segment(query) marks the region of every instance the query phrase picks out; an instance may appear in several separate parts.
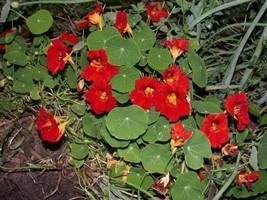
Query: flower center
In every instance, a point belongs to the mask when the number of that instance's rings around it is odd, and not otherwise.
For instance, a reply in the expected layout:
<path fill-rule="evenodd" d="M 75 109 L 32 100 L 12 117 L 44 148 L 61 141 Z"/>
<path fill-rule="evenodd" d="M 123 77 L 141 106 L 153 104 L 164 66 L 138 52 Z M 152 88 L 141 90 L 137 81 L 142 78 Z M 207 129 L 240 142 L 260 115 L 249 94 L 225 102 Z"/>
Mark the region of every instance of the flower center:
<path fill-rule="evenodd" d="M 104 68 L 104 67 L 101 62 L 101 61 L 94 60 L 89 64 L 97 71 L 103 68 Z"/>
<path fill-rule="evenodd" d="M 171 94 L 167 96 L 167 98 L 170 104 L 174 106 L 178 105 L 177 104 L 177 97 L 175 93 L 173 91 Z"/>
<path fill-rule="evenodd" d="M 63 59 L 64 62 L 66 63 L 68 60 L 71 64 L 75 64 L 74 63 L 71 56 L 70 55 L 66 53 L 66 55 Z"/>
<path fill-rule="evenodd" d="M 240 110 L 240 106 L 239 105 L 235 105 L 234 108 L 234 114 L 237 115 L 238 114 Z"/>
<path fill-rule="evenodd" d="M 218 128 L 216 123 L 213 122 L 211 126 L 211 130 L 214 131 L 218 129 L 216 128 Z"/>
<path fill-rule="evenodd" d="M 146 95 L 152 95 L 154 91 L 154 89 L 150 87 L 147 87 L 144 92 L 145 92 Z"/>
<path fill-rule="evenodd" d="M 100 98 L 102 100 L 107 100 L 108 98 L 108 96 L 106 92 L 104 90 L 102 93 L 101 91 Z"/>
<path fill-rule="evenodd" d="M 43 128 L 49 127 L 53 125 L 52 124 L 51 121 L 47 121 L 42 127 Z"/>

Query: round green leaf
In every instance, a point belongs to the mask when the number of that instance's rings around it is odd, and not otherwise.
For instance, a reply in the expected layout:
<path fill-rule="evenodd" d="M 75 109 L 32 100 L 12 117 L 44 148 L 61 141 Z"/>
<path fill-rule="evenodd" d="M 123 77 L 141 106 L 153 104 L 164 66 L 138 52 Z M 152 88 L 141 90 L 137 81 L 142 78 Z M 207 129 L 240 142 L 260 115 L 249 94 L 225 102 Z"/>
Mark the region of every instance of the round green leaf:
<path fill-rule="evenodd" d="M 80 168 L 84 163 L 84 159 L 78 160 L 71 157 L 70 157 L 69 161 L 68 159 L 69 164 L 77 168 Z"/>
<path fill-rule="evenodd" d="M 143 29 L 141 31 L 137 32 L 134 33 L 134 39 L 139 47 L 141 51 L 145 51 L 150 50 L 153 46 L 156 40 L 155 34 L 151 29 L 147 28 Z"/>
<path fill-rule="evenodd" d="M 24 38 L 20 36 L 16 36 L 14 40 L 9 44 L 6 45 L 6 52 L 14 51 L 15 50 L 25 53 L 27 48 L 27 46 L 26 42 Z"/>
<path fill-rule="evenodd" d="M 132 38 L 126 39 L 120 36 L 114 36 L 107 41 L 107 52 L 109 60 L 110 63 L 114 65 L 121 66 L 129 66 L 129 67 L 133 66 L 140 60 L 141 56 L 140 50 L 136 43 Z"/>
<path fill-rule="evenodd" d="M 43 66 L 40 65 L 34 68 L 34 74 L 33 79 L 37 81 L 43 80 L 45 75 L 45 74 L 49 75 L 47 68 Z"/>
<path fill-rule="evenodd" d="M 142 149 L 141 157 L 141 161 L 143 166 L 145 170 L 151 173 L 159 173 L 164 174 L 167 166 L 169 163 L 171 158 L 170 153 L 166 147 L 159 144 L 151 143 Z"/>
<path fill-rule="evenodd" d="M 16 35 L 16 31 L 14 30 L 11 32 L 6 34 L 5 37 L 5 42 L 6 44 L 10 43 L 14 40 Z"/>
<path fill-rule="evenodd" d="M 141 107 L 133 105 L 126 107 L 117 107 L 110 111 L 106 118 L 106 125 L 111 135 L 112 135 L 118 139 L 127 140 L 136 139 L 146 131 L 148 122 L 148 118 L 146 113 Z"/>
<path fill-rule="evenodd" d="M 18 80 L 15 80 L 13 83 L 13 89 L 16 93 L 20 93 L 22 94 L 30 92 L 33 88 L 33 82 L 22 82 Z"/>
<path fill-rule="evenodd" d="M 200 56 L 195 53 L 190 53 L 187 58 L 189 64 L 192 69 L 193 73 L 193 75 L 192 79 L 195 84 L 202 88 L 206 86 L 207 82 L 207 77 L 205 64 L 203 60 Z"/>
<path fill-rule="evenodd" d="M 208 139 L 201 131 L 195 130 L 194 130 L 192 135 L 189 140 L 186 141 L 183 148 L 184 151 L 186 164 L 191 168 L 195 170 L 196 170 L 202 167 L 204 160 L 202 159 L 206 158 L 210 158 L 212 154 L 210 144 Z"/>
<path fill-rule="evenodd" d="M 40 92 L 43 90 L 41 88 L 37 87 L 35 87 L 35 89 L 34 87 L 32 91 L 31 89 L 30 95 L 31 99 L 36 100 L 40 100 L 41 99 Z"/>
<path fill-rule="evenodd" d="M 72 89 L 76 89 L 77 87 L 78 82 L 77 79 L 75 72 L 72 67 L 69 66 L 65 72 L 66 74 L 68 86 Z"/>
<path fill-rule="evenodd" d="M 113 95 L 117 100 L 120 104 L 124 104 L 124 103 L 128 102 L 129 98 L 129 93 L 122 93 L 118 92 L 115 90 L 114 89 L 112 93 Z"/>
<path fill-rule="evenodd" d="M 95 50 L 103 48 L 105 49 L 107 44 L 108 39 L 115 36 L 121 36 L 115 27 L 106 27 L 104 30 L 100 31 L 95 31 L 90 34 L 87 38 L 87 44 L 89 49 L 91 50 Z"/>
<path fill-rule="evenodd" d="M 156 111 L 155 108 L 156 107 L 152 107 L 150 110 L 146 110 L 146 111 L 148 115 L 149 120 L 148 124 L 151 124 L 157 121 L 160 115 L 160 112 Z"/>
<path fill-rule="evenodd" d="M 85 105 L 78 104 L 74 104 L 71 106 L 71 110 L 76 114 L 79 116 L 83 116 L 84 115 L 86 110 Z"/>
<path fill-rule="evenodd" d="M 197 101 L 193 101 L 192 103 L 192 107 L 198 112 L 203 114 L 218 113 L 222 112 L 222 110 L 221 110 L 219 105 L 213 102 L 209 102 Z"/>
<path fill-rule="evenodd" d="M 9 61 L 9 63 L 21 66 L 25 66 L 27 63 L 27 57 L 23 52 L 16 50 L 12 51 L 10 51 L 4 54 L 4 58 Z"/>
<path fill-rule="evenodd" d="M 194 172 L 189 171 L 180 175 L 177 179 L 171 191 L 172 199 L 175 200 L 200 200 L 204 199 L 204 195 L 202 194 L 201 185 L 200 181 L 196 173 Z"/>
<path fill-rule="evenodd" d="M 171 63 L 172 62 L 172 58 L 169 51 L 167 49 L 163 49 L 153 48 L 149 51 L 148 58 L 148 63 L 151 68 L 161 73 L 168 68 L 168 67 Z"/>
<path fill-rule="evenodd" d="M 138 187 L 140 187 L 145 190 L 148 190 L 152 185 L 154 181 L 154 179 L 149 175 L 147 175 L 146 171 L 144 169 L 135 167 L 132 167 L 130 170 L 129 174 L 127 176 L 127 183 L 130 185 L 134 185 Z"/>
<path fill-rule="evenodd" d="M 141 150 L 140 149 L 136 143 L 134 143 L 130 144 L 126 149 L 118 149 L 118 153 L 120 157 L 123 157 L 125 161 L 131 162 L 134 163 L 139 163 L 140 161 Z"/>
<path fill-rule="evenodd" d="M 111 135 L 110 134 L 107 129 L 106 126 L 103 125 L 100 129 L 100 134 L 102 137 L 111 147 L 116 148 L 123 148 L 128 146 L 129 145 L 129 141 L 125 140 L 119 140 L 114 137 Z"/>
<path fill-rule="evenodd" d="M 132 27 L 136 25 L 139 21 L 141 21 L 142 18 L 141 15 L 137 14 L 128 14 L 127 16 L 127 20 L 128 24 Z"/>
<path fill-rule="evenodd" d="M 91 115 L 85 115 L 82 119 L 83 130 L 86 135 L 92 137 L 96 137 L 97 135 L 97 131 L 98 131 L 96 126 L 93 122 L 90 116 Z"/>
<path fill-rule="evenodd" d="M 32 33 L 37 35 L 40 34 L 44 33 L 49 30 L 53 23 L 53 19 L 52 16 L 48 10 L 45 10 L 43 9 L 38 11 L 29 17 L 28 18 L 26 21 L 26 23 Z"/>
<path fill-rule="evenodd" d="M 52 76 L 49 74 L 45 74 L 44 77 L 44 86 L 48 87 L 52 89 L 58 84 L 59 80 L 59 76 Z"/>
<path fill-rule="evenodd" d="M 78 159 L 79 160 L 83 159 L 88 155 L 89 151 L 89 147 L 85 144 L 71 143 L 70 146 L 71 151 L 71 155 L 74 159 Z"/>
<path fill-rule="evenodd" d="M 148 130 L 147 131 L 143 136 L 143 140 L 149 142 L 153 142 L 160 141 L 165 142 L 169 140 L 171 135 L 170 133 L 171 131 L 171 125 L 168 120 L 164 117 L 160 117 L 156 123 L 148 126 Z"/>
<path fill-rule="evenodd" d="M 114 76 L 110 82 L 112 86 L 113 89 L 118 91 L 119 92 L 124 93 L 129 92 L 133 89 L 135 88 L 135 80 L 139 78 L 140 78 L 140 74 L 138 70 L 136 68 L 132 67 L 129 68 L 125 67 L 120 67 L 119 73 Z"/>
<path fill-rule="evenodd" d="M 20 80 L 18 81 L 27 82 L 32 82 L 33 76 L 33 70 L 30 68 L 26 67 L 24 68 L 19 68 L 15 74 L 16 79 Z"/>

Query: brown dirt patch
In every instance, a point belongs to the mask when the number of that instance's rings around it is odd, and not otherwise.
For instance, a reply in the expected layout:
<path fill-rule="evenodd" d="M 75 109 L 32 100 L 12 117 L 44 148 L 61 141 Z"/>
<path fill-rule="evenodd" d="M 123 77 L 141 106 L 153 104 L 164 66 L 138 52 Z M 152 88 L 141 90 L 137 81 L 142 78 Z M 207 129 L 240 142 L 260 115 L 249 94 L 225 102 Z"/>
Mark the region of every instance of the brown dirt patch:
<path fill-rule="evenodd" d="M 52 145 L 42 142 L 37 131 L 36 131 L 33 117 L 29 114 L 28 116 L 24 116 L 17 120 L 12 120 L 5 117 L 0 118 L 0 142 L 4 140 L 2 150 L 0 156 L 0 199 L 11 200 L 15 199 L 26 200 L 32 200 L 47 199 L 51 200 L 82 199 L 87 199 L 79 186 L 77 175 L 74 168 L 68 164 L 68 150 L 65 145 L 61 144 Z"/>

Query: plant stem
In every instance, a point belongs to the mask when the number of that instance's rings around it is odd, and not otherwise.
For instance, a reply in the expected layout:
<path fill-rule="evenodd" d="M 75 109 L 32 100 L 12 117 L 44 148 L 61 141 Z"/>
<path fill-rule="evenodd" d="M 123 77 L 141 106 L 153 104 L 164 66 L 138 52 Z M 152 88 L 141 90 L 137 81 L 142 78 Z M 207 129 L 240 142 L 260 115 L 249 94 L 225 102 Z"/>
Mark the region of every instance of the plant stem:
<path fill-rule="evenodd" d="M 215 196 L 213 199 L 214 200 L 219 200 L 220 198 L 230 185 L 232 183 L 236 176 L 238 172 L 239 164 L 239 163 L 241 156 L 242 152 L 239 152 L 238 156 L 237 157 L 235 168 L 233 172 L 229 178 L 223 186 Z"/>

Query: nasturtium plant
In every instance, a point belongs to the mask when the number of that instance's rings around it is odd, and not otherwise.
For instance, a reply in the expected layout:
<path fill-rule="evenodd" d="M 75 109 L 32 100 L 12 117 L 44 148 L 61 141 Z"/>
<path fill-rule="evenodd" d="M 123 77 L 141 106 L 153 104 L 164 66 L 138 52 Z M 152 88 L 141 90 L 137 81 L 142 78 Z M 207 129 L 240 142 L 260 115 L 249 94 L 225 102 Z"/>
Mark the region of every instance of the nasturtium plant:
<path fill-rule="evenodd" d="M 26 130 L 37 132 L 48 152 L 65 150 L 56 159 L 61 159 L 66 156 L 69 163 L 75 170 L 79 183 L 87 198 L 92 199 L 189 199 L 250 198 L 259 194 L 259 198 L 266 196 L 267 143 L 266 84 L 266 73 L 264 69 L 264 46 L 267 34 L 264 26 L 256 26 L 257 30 L 252 39 L 250 35 L 267 9 L 267 3 L 252 2 L 244 1 L 235 1 L 228 3 L 205 4 L 201 1 L 187 1 L 183 0 L 126 2 L 122 4 L 114 5 L 109 2 L 93 4 L 83 0 L 75 3 L 75 9 L 64 9 L 71 2 L 63 1 L 51 2 L 48 7 L 45 2 L 39 1 L 38 6 L 29 6 L 30 2 L 8 1 L 3 7 L 0 21 L 0 98 L 1 118 L 6 122 L 12 122 L 12 127 L 6 131 L 0 144 L 0 168 L 9 172 L 8 163 L 10 159 L 6 157 L 6 147 L 16 154 L 27 138 L 24 127 L 14 134 L 17 121 L 31 114 L 34 121 Z M 247 24 L 242 24 L 245 28 L 241 29 L 224 10 L 234 13 L 237 6 L 241 11 L 243 7 Z M 67 164 L 64 160 L 59 162 L 27 164 L 26 168 L 46 171 L 59 167 L 60 163 Z M 237 15 L 236 22 L 243 21 L 244 15 Z M 29 138 L 36 137 L 33 133 Z"/>

